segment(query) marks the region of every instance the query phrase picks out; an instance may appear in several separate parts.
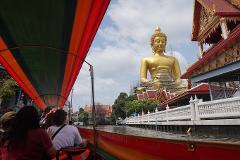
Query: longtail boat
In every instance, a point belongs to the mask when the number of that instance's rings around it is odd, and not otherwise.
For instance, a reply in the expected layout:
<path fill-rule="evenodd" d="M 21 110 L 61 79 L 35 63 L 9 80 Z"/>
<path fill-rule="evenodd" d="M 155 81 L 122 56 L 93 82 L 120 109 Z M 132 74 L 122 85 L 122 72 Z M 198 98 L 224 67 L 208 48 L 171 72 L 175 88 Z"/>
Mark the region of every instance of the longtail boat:
<path fill-rule="evenodd" d="M 28 0 L 23 1 L 9 0 L 0 0 L 0 62 L 7 71 L 24 91 L 35 103 L 42 110 L 47 106 L 54 106 L 63 107 L 84 61 L 96 33 L 109 4 L 109 0 L 40 0 L 36 1 Z M 75 159 L 86 159 L 83 155 L 88 156 L 92 145 L 96 145 L 96 151 L 100 159 L 148 160 L 167 159 L 182 159 L 186 160 L 190 159 L 203 160 L 201 159 L 212 160 L 239 159 L 240 155 L 240 149 L 239 145 L 213 142 L 189 141 L 128 135 L 83 128 L 79 128 L 81 135 L 88 140 L 90 147 L 84 152 L 82 156 Z M 198 0 L 195 7 L 199 10 L 199 6 L 203 1 Z M 224 4 L 222 0 L 217 4 Z M 210 0 L 205 3 L 210 3 Z M 211 2 L 218 2 L 213 0 Z"/>

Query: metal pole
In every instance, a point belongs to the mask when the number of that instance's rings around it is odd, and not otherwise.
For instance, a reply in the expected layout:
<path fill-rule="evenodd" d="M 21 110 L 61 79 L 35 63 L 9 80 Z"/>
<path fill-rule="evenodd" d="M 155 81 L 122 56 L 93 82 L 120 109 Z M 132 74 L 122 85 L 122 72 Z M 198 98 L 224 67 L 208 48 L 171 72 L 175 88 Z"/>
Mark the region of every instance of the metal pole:
<path fill-rule="evenodd" d="M 210 95 L 210 99 L 212 102 L 213 98 L 212 87 L 211 88 L 212 83 L 208 81 L 209 86 L 208 84 L 208 86 Z"/>
<path fill-rule="evenodd" d="M 91 83 L 92 97 L 91 95 L 92 101 L 92 110 L 93 126 L 93 156 L 94 160 L 96 159 L 96 147 L 97 143 L 96 132 L 96 112 L 95 107 L 94 92 L 94 79 L 93 66 L 89 63 L 86 61 L 85 61 L 89 66 L 90 67 L 89 72 L 90 70 Z"/>
<path fill-rule="evenodd" d="M 69 108 L 69 118 L 68 122 L 72 121 L 71 120 L 71 116 L 72 102 L 73 92 L 74 88 L 72 88 L 71 97 Z"/>

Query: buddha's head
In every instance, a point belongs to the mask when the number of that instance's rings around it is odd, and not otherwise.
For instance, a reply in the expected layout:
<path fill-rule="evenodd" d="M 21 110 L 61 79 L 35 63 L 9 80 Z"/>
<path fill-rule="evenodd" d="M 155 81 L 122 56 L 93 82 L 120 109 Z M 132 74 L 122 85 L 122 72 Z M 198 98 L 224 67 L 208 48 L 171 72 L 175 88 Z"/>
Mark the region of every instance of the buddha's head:
<path fill-rule="evenodd" d="M 154 33 L 151 37 L 151 46 L 154 53 L 163 53 L 163 52 L 165 49 L 167 41 L 167 35 L 166 37 L 165 33 L 161 32 L 160 28 L 158 27 L 157 27 L 154 32 Z"/>

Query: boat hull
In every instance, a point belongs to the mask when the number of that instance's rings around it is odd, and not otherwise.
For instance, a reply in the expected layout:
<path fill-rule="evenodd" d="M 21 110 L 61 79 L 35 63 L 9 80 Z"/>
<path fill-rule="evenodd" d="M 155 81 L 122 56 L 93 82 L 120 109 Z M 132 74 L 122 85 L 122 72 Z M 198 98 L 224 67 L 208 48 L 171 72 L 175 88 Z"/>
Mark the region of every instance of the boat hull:
<path fill-rule="evenodd" d="M 197 142 L 189 141 L 173 140 L 157 138 L 141 137 L 140 136 L 126 135 L 101 131 L 97 131 L 96 138 L 97 136 L 97 147 L 98 149 L 111 155 L 117 159 L 126 160 L 135 160 L 133 159 L 142 160 L 162 160 L 160 159 L 174 160 L 178 159 L 183 160 L 203 160 L 223 160 L 230 159 L 232 160 L 240 158 L 240 146 L 238 145 L 213 142 Z M 82 137 L 87 139 L 89 143 L 93 144 L 93 129 L 79 128 Z"/>

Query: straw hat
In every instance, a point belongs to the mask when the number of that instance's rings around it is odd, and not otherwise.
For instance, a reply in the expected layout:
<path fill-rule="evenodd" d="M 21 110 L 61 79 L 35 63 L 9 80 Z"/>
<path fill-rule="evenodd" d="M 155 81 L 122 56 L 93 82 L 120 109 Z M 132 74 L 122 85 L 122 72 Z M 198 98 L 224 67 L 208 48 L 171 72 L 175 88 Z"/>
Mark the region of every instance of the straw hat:
<path fill-rule="evenodd" d="M 3 128 L 7 127 L 5 128 L 10 127 L 8 126 L 11 122 L 16 116 L 16 112 L 12 111 L 8 112 L 6 112 L 0 119 L 0 124 Z"/>

